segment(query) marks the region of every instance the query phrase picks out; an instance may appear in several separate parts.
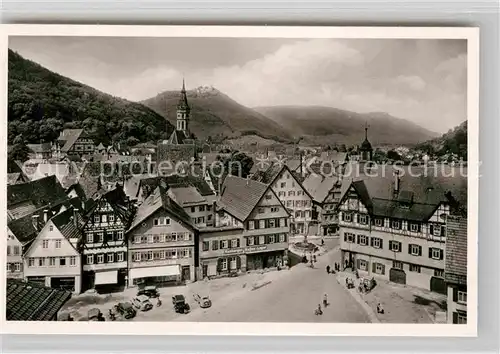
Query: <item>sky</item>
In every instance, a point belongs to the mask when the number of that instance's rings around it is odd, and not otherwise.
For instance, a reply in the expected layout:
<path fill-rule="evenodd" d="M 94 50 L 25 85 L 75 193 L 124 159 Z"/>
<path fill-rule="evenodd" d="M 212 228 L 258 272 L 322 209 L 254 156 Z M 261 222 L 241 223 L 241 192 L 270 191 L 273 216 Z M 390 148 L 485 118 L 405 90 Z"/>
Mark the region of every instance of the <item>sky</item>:
<path fill-rule="evenodd" d="M 137 38 L 115 37 L 9 37 L 9 48 L 49 69 L 107 93 L 134 101 L 140 101 L 154 96 L 163 91 L 180 89 L 184 76 L 187 90 L 202 86 L 213 86 L 247 107 L 285 105 L 321 105 L 360 112 L 384 112 L 413 122 L 432 131 L 442 133 L 466 120 L 466 70 L 467 44 L 465 40 L 413 39 L 290 39 L 232 38 Z"/>

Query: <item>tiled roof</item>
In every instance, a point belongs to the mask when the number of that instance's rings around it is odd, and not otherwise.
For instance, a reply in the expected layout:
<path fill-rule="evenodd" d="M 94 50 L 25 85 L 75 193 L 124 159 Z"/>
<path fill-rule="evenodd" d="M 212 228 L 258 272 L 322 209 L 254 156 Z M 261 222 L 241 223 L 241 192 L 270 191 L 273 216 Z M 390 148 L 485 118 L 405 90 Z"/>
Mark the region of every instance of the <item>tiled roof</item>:
<path fill-rule="evenodd" d="M 25 282 L 15 279 L 7 279 L 6 304 L 6 318 L 10 321 L 48 321 L 54 319 L 58 312 L 62 307 L 71 297 L 71 292 L 63 290 L 49 288 L 35 283 Z"/>
<path fill-rule="evenodd" d="M 178 205 L 173 199 L 168 196 L 165 188 L 161 186 L 157 186 L 151 195 L 147 197 L 145 201 L 139 206 L 128 231 L 130 231 L 139 225 L 161 208 L 162 208 L 177 220 L 183 223 L 187 226 L 193 229 L 191 219 L 181 206 Z"/>
<path fill-rule="evenodd" d="M 23 245 L 27 244 L 36 238 L 38 234 L 37 230 L 33 224 L 33 220 L 32 215 L 34 214 L 30 214 L 20 218 L 12 221 L 8 223 L 8 228 L 10 229 L 20 243 L 21 242 Z M 40 230 L 43 223 L 43 214 L 38 217 L 39 228 Z"/>
<path fill-rule="evenodd" d="M 74 144 L 82 134 L 83 133 L 83 129 L 66 129 L 61 132 L 61 133 L 58 139 L 59 141 L 63 141 L 64 143 L 63 147 L 61 149 L 62 152 L 66 152 L 69 151 Z"/>
<path fill-rule="evenodd" d="M 171 188 L 167 191 L 172 194 L 176 202 L 182 206 L 186 206 L 189 205 L 203 203 L 207 200 L 199 193 L 195 187 L 180 187 L 178 188 Z"/>
<path fill-rule="evenodd" d="M 467 218 L 456 216 L 448 216 L 447 219 L 446 252 L 445 259 L 445 278 L 447 282 L 454 283 L 460 285 L 467 285 L 467 252 L 468 248 L 467 237 Z"/>
<path fill-rule="evenodd" d="M 261 199 L 264 194 L 268 189 L 268 185 L 257 181 L 242 178 L 230 175 L 228 175 L 225 179 L 223 184 L 220 202 L 220 206 L 229 213 L 241 221 L 245 221 Z"/>
<path fill-rule="evenodd" d="M 88 204 L 88 209 L 86 212 L 86 217 L 90 216 L 94 211 L 98 204 L 99 200 L 103 199 L 108 202 L 113 209 L 119 216 L 126 227 L 131 221 L 134 215 L 134 211 L 129 202 L 127 202 L 127 198 L 123 190 L 123 187 L 118 185 L 114 189 L 104 192 L 95 200 Z"/>
<path fill-rule="evenodd" d="M 312 197 L 315 202 L 322 203 L 328 195 L 329 192 L 334 186 L 338 181 L 338 177 L 325 176 L 317 174 L 312 173 L 306 177 L 303 183 L 303 186 L 306 190 Z"/>
<path fill-rule="evenodd" d="M 369 175 L 360 175 L 353 178 L 345 177 L 342 183 L 342 196 L 344 196 L 351 183 L 355 188 L 374 215 L 384 216 L 419 221 L 423 221 L 430 217 L 441 202 L 448 202 L 454 210 L 466 208 L 467 202 L 467 178 L 457 175 L 450 177 L 445 174 L 438 173 L 435 175 L 434 171 L 421 171 L 415 167 L 411 168 L 413 176 L 407 171 L 400 173 L 399 191 L 404 194 L 413 193 L 413 202 L 409 208 L 402 208 L 399 199 L 399 195 L 394 195 L 395 168 L 389 166 L 382 166 L 371 171 Z"/>
<path fill-rule="evenodd" d="M 74 208 L 71 208 L 53 217 L 51 220 L 61 233 L 65 237 L 69 240 L 75 238 L 80 240 L 82 236 L 81 229 L 84 225 L 84 220 L 79 211 L 75 213 Z M 76 223 L 75 220 L 75 214 L 76 216 Z"/>
<path fill-rule="evenodd" d="M 9 185 L 7 188 L 7 203 L 8 209 L 14 208 L 18 205 L 28 202 L 36 209 L 55 204 L 68 199 L 64 189 L 57 180 L 56 176 L 49 176 L 37 180 L 21 184 Z"/>
<path fill-rule="evenodd" d="M 285 167 L 285 165 L 282 165 L 278 163 L 277 163 L 272 162 L 265 170 L 260 169 L 253 174 L 252 179 L 256 181 L 258 181 L 265 184 L 269 184 L 273 182 L 274 180 Z"/>

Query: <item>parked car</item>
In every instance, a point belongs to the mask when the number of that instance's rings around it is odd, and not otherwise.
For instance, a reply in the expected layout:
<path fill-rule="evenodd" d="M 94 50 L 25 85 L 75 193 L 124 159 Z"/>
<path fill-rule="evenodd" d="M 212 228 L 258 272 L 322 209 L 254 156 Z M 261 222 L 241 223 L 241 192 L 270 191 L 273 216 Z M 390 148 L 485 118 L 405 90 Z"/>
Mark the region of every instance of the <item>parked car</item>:
<path fill-rule="evenodd" d="M 142 311 L 147 311 L 153 308 L 153 306 L 151 302 L 149 301 L 149 297 L 145 295 L 139 295 L 132 300 L 132 305 L 133 303 L 134 307 Z"/>
<path fill-rule="evenodd" d="M 122 316 L 126 319 L 130 319 L 136 316 L 136 312 L 131 303 L 127 302 L 124 303 L 119 303 L 114 306 L 114 312 Z"/>
<path fill-rule="evenodd" d="M 172 300 L 174 307 L 176 313 L 182 313 L 186 314 L 189 313 L 190 309 L 189 305 L 186 303 L 185 298 L 183 295 L 176 295 L 172 297 Z"/>
<path fill-rule="evenodd" d="M 208 296 L 204 296 L 202 297 L 198 294 L 194 294 L 193 296 L 195 301 L 198 303 L 201 308 L 207 308 L 211 307 L 212 303 Z"/>
<path fill-rule="evenodd" d="M 88 320 L 91 321 L 103 321 L 105 320 L 101 312 L 98 308 L 93 308 L 88 311 Z"/>
<path fill-rule="evenodd" d="M 139 286 L 139 289 L 136 296 L 145 295 L 151 298 L 156 298 L 159 296 L 159 292 L 158 291 L 157 286 L 153 285 L 144 285 L 144 284 Z"/>

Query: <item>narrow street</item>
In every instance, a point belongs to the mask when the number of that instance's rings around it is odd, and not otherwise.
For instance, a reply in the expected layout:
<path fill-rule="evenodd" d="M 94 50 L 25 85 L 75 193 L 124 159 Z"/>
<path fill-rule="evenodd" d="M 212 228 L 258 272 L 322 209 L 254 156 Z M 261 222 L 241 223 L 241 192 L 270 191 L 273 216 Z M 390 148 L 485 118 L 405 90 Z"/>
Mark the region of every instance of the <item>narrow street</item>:
<path fill-rule="evenodd" d="M 326 273 L 325 268 L 327 264 L 332 264 L 339 259 L 337 250 L 333 250 L 323 256 L 319 257 L 314 269 L 304 265 L 299 265 L 288 271 L 289 273 L 256 290 L 243 292 L 238 295 L 225 297 L 227 300 L 216 303 L 209 309 L 196 309 L 189 314 L 175 317 L 174 321 L 229 322 L 346 322 L 365 323 L 370 322 L 368 316 L 363 309 L 336 280 L 334 275 Z M 315 316 L 314 311 L 326 292 L 330 304 L 321 316 Z"/>

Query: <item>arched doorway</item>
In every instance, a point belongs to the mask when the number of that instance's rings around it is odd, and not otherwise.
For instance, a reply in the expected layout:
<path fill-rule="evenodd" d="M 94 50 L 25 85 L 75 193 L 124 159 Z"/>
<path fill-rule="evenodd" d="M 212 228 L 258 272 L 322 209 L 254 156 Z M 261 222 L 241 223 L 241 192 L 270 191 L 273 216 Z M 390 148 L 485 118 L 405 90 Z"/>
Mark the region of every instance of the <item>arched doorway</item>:
<path fill-rule="evenodd" d="M 391 268 L 389 274 L 389 280 L 392 282 L 405 285 L 406 283 L 406 274 L 403 270 L 395 268 Z"/>

